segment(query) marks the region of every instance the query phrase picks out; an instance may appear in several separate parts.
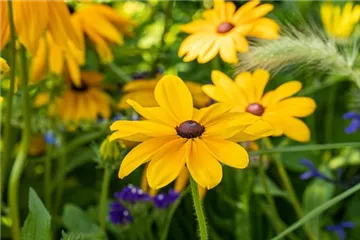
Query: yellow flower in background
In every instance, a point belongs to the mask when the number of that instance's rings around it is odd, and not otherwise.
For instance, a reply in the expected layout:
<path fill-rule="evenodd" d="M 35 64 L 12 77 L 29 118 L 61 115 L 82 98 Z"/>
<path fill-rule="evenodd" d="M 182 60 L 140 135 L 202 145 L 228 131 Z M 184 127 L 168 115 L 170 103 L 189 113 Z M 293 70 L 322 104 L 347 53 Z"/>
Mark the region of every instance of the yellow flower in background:
<path fill-rule="evenodd" d="M 301 82 L 297 81 L 290 81 L 281 85 L 277 88 L 264 94 L 264 90 L 271 75 L 266 70 L 258 69 L 252 73 L 248 72 L 244 72 L 237 75 L 234 81 L 220 71 L 212 71 L 212 81 L 214 85 L 204 85 L 203 89 L 205 93 L 216 101 L 231 104 L 234 112 L 247 112 L 260 117 L 265 121 L 269 122 L 274 128 L 273 136 L 279 136 L 283 134 L 294 140 L 302 142 L 306 142 L 310 140 L 310 131 L 306 124 L 296 117 L 305 117 L 311 115 L 314 111 L 316 107 L 315 101 L 308 97 L 290 97 L 301 90 L 302 86 Z"/>
<path fill-rule="evenodd" d="M 121 139 L 142 142 L 131 150 L 122 161 L 119 172 L 119 177 L 124 178 L 142 164 L 149 162 L 147 170 L 147 180 L 151 188 L 158 189 L 167 185 L 178 177 L 185 165 L 196 182 L 202 187 L 209 189 L 214 187 L 222 180 L 222 167 L 219 161 L 232 167 L 239 168 L 245 168 L 248 164 L 249 158 L 244 148 L 234 142 L 245 133 L 254 136 L 266 136 L 272 133 L 270 125 L 265 122 L 261 121 L 259 117 L 246 113 L 230 113 L 230 107 L 226 104 L 215 104 L 199 110 L 193 108 L 193 101 L 190 91 L 184 82 L 176 76 L 166 75 L 157 83 L 154 93 L 155 99 L 160 107 L 143 107 L 135 101 L 129 100 L 127 101 L 141 116 L 148 120 L 136 121 L 119 120 L 113 123 L 110 128 L 114 133 L 110 136 L 110 140 Z"/>
<path fill-rule="evenodd" d="M 100 116 L 104 118 L 110 118 L 110 104 L 111 100 L 109 96 L 101 90 L 101 84 L 103 80 L 103 76 L 99 73 L 95 72 L 87 72 L 83 71 L 85 72 L 81 72 L 81 87 L 77 87 L 69 80 L 66 86 L 66 89 L 62 96 L 56 99 L 50 110 L 51 114 L 59 115 L 63 121 L 68 122 L 77 123 L 82 120 L 96 120 Z"/>
<path fill-rule="evenodd" d="M 113 55 L 110 48 L 109 44 L 116 44 L 121 45 L 125 42 L 123 39 L 124 35 L 131 35 L 131 30 L 135 25 L 133 21 L 127 17 L 119 15 L 115 10 L 108 6 L 100 4 L 93 4 L 89 3 L 80 6 L 73 15 L 74 21 L 78 23 L 81 28 L 83 32 L 90 40 L 95 46 L 96 50 L 100 57 L 103 63 L 108 63 L 113 61 Z"/>
<path fill-rule="evenodd" d="M 6 60 L 2 58 L 0 58 L 0 69 L 1 73 L 7 73 L 11 70 L 10 69 L 9 65 L 8 65 Z"/>
<path fill-rule="evenodd" d="M 324 27 L 328 34 L 334 37 L 339 38 L 348 38 L 351 34 L 355 26 L 360 20 L 360 5 L 355 5 L 351 2 L 347 2 L 342 10 L 339 5 L 335 5 L 331 3 L 325 3 L 321 5 L 321 17 Z"/>
<path fill-rule="evenodd" d="M 30 137 L 30 143 L 28 151 L 28 154 L 31 156 L 38 156 L 44 153 L 46 147 L 46 143 L 43 135 L 41 134 L 35 134 Z"/>
<path fill-rule="evenodd" d="M 37 94 L 34 100 L 34 106 L 38 108 L 46 105 L 49 104 L 50 100 L 50 96 L 48 92 L 41 92 Z"/>
<path fill-rule="evenodd" d="M 276 22 L 264 16 L 273 10 L 273 5 L 267 3 L 260 5 L 260 1 L 256 0 L 250 1 L 243 5 L 237 10 L 234 2 L 229 2 L 214 0 L 214 9 L 206 10 L 203 14 L 203 19 L 194 21 L 188 24 L 183 25 L 182 30 L 187 33 L 191 34 L 181 43 L 178 53 L 179 57 L 185 56 L 183 60 L 186 62 L 192 61 L 196 58 L 199 63 L 205 63 L 211 60 L 219 53 L 223 61 L 230 63 L 235 63 L 238 61 L 237 52 L 248 52 L 248 42 L 246 37 L 256 37 L 264 39 L 276 39 L 279 35 L 279 27 Z"/>
<path fill-rule="evenodd" d="M 70 18 L 70 13 L 65 2 L 63 1 L 12 1 L 14 21 L 16 32 L 18 39 L 29 51 L 33 55 L 35 55 L 41 38 L 47 29 L 55 41 L 62 49 L 67 50 L 74 48 L 78 48 L 81 49 L 81 43 L 74 30 Z M 1 42 L 2 40 L 1 47 L 3 48 L 9 40 L 9 23 L 7 17 L 7 1 L 1 1 Z"/>
<path fill-rule="evenodd" d="M 39 46 L 36 52 L 36 54 L 32 59 L 30 70 L 30 76 L 31 82 L 35 83 L 43 79 L 46 75 L 47 69 L 51 73 L 58 75 L 63 75 L 65 69 L 70 74 L 70 78 L 76 86 L 81 86 L 80 71 L 80 65 L 83 65 L 85 61 L 85 49 L 83 36 L 78 25 L 74 22 L 73 26 L 81 42 L 82 48 L 78 49 L 73 48 L 68 51 L 63 50 L 60 46 L 55 43 L 52 37 L 49 33 L 46 33 L 45 37 L 39 41 Z"/>
<path fill-rule="evenodd" d="M 128 98 L 137 102 L 141 105 L 147 107 L 153 107 L 158 106 L 154 96 L 154 91 L 155 87 L 162 75 L 158 75 L 155 79 L 137 79 L 130 82 L 125 85 L 122 90 L 124 93 L 118 105 L 119 109 L 127 109 L 131 107 L 127 102 Z M 193 98 L 194 102 L 194 106 L 199 108 L 207 106 L 210 102 L 210 98 L 202 91 L 201 85 L 190 81 L 186 81 L 185 83 L 189 89 Z"/>

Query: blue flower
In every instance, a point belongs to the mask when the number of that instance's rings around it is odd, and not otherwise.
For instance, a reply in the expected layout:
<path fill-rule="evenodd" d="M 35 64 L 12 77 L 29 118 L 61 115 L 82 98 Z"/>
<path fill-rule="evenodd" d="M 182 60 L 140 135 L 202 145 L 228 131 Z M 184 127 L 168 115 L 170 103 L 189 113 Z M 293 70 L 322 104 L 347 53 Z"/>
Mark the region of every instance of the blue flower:
<path fill-rule="evenodd" d="M 343 221 L 345 222 L 342 222 L 337 225 L 329 225 L 325 227 L 325 231 L 326 230 L 330 232 L 333 232 L 337 234 L 341 240 L 345 240 L 346 238 L 346 234 L 344 230 L 344 229 L 349 228 L 354 228 L 355 226 L 355 224 L 351 222 L 347 221 Z"/>
<path fill-rule="evenodd" d="M 129 185 L 124 188 L 123 188 L 121 192 L 116 192 L 114 195 L 115 198 L 119 200 L 126 201 L 132 204 L 134 204 L 139 201 L 145 202 L 151 200 L 151 197 L 145 192 L 140 188 L 134 186 L 130 184 Z"/>
<path fill-rule="evenodd" d="M 351 120 L 350 124 L 346 127 L 345 132 L 348 134 L 355 133 L 360 127 L 360 114 L 359 114 L 355 112 L 349 112 L 343 115 L 344 120 L 345 119 L 351 119 Z"/>
<path fill-rule="evenodd" d="M 167 208 L 177 200 L 180 195 L 180 193 L 172 189 L 171 188 L 167 194 L 161 193 L 156 195 L 153 199 L 154 205 L 158 208 L 163 209 Z"/>
<path fill-rule="evenodd" d="M 300 175 L 300 179 L 305 180 L 309 179 L 313 177 L 318 178 L 322 178 L 323 180 L 324 176 L 326 178 L 315 166 L 310 160 L 306 159 L 301 159 L 300 162 L 302 164 L 309 169 L 309 170 L 304 173 Z"/>
<path fill-rule="evenodd" d="M 109 219 L 112 223 L 117 224 L 127 224 L 133 222 L 133 218 L 129 210 L 119 202 L 114 202 L 110 203 Z"/>
<path fill-rule="evenodd" d="M 47 131 L 44 136 L 45 142 L 50 145 L 59 145 L 59 141 L 57 140 L 55 132 L 51 131 Z"/>

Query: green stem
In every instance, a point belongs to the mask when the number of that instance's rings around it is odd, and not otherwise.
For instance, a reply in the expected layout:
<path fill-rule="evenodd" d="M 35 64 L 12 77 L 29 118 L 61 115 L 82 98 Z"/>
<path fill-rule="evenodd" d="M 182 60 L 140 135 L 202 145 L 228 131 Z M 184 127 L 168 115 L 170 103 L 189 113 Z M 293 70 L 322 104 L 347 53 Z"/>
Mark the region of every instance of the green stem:
<path fill-rule="evenodd" d="M 200 236 L 200 240 L 208 240 L 208 234 L 207 229 L 205 216 L 203 210 L 202 203 L 199 196 L 197 183 L 196 183 L 192 177 L 190 177 L 191 189 L 194 207 L 197 218 L 199 228 Z"/>
<path fill-rule="evenodd" d="M 166 219 L 165 222 L 164 228 L 161 235 L 161 240 L 165 240 L 168 239 L 168 233 L 172 218 L 175 213 L 175 212 L 179 206 L 182 200 L 190 191 L 190 187 L 187 187 L 181 194 L 179 198 L 177 200 L 171 207 L 168 214 Z"/>
<path fill-rule="evenodd" d="M 292 205 L 298 218 L 302 218 L 303 214 L 303 212 L 299 201 L 296 195 L 290 180 L 281 160 L 279 154 L 276 154 L 274 157 L 275 164 L 282 182 L 289 196 L 290 202 Z M 273 146 L 269 138 L 264 138 L 264 142 L 267 148 L 269 149 L 273 148 Z M 311 232 L 307 226 L 304 226 L 304 230 L 308 236 L 309 239 L 314 239 L 314 238 Z"/>
<path fill-rule="evenodd" d="M 328 201 L 311 211 L 302 218 L 289 227 L 281 233 L 270 240 L 279 240 L 281 239 L 301 226 L 305 224 L 305 223 L 313 218 L 318 216 L 323 212 L 336 204 L 351 195 L 360 190 L 360 184 L 358 184 L 342 193 Z"/>
<path fill-rule="evenodd" d="M 292 152 L 313 151 L 322 150 L 335 149 L 339 149 L 347 147 L 352 147 L 357 148 L 355 147 L 360 147 L 360 142 L 349 142 L 345 143 L 341 143 L 321 144 L 317 144 L 300 146 L 280 147 L 264 150 L 249 152 L 249 156 L 253 156 L 261 154 L 271 154 L 288 152 Z"/>
<path fill-rule="evenodd" d="M 21 55 L 21 65 L 22 69 L 21 84 L 21 102 L 23 118 L 23 122 L 22 137 L 21 147 L 17 156 L 14 163 L 10 176 L 8 192 L 8 199 L 10 210 L 10 214 L 12 221 L 12 235 L 14 240 L 19 240 L 21 227 L 20 222 L 19 209 L 18 194 L 21 175 L 25 167 L 28 151 L 30 135 L 31 135 L 30 117 L 30 113 L 31 107 L 29 104 L 30 102 L 27 89 L 28 81 L 28 69 L 26 55 L 26 49 L 22 46 L 20 51 Z"/>
<path fill-rule="evenodd" d="M 63 135 L 61 138 L 61 149 L 60 156 L 58 159 L 57 170 L 60 176 L 56 194 L 55 198 L 54 215 L 56 215 L 59 211 L 61 204 L 63 196 L 64 188 L 64 183 L 66 175 L 66 170 L 65 172 L 67 162 L 65 149 L 66 149 L 65 141 Z M 60 133 L 59 136 L 61 136 Z"/>
<path fill-rule="evenodd" d="M 111 175 L 111 171 L 109 168 L 105 168 L 104 171 L 102 183 L 100 199 L 99 206 L 99 221 L 101 229 L 105 232 L 106 232 L 106 228 L 107 208 L 107 199 L 109 187 L 110 179 Z"/>
<path fill-rule="evenodd" d="M 266 199 L 270 206 L 270 214 L 274 216 L 270 217 L 273 219 L 277 219 L 278 220 L 274 222 L 279 222 L 280 218 L 278 214 L 274 199 L 270 193 L 266 177 L 263 161 L 263 155 L 260 155 L 259 162 L 259 170 L 260 176 L 264 190 Z M 284 228 L 279 225 L 281 224 L 275 224 L 277 233 L 281 232 L 283 229 Z"/>
<path fill-rule="evenodd" d="M 10 65 L 11 69 L 10 74 L 10 84 L 9 91 L 7 95 L 7 102 L 6 115 L 5 113 L 6 119 L 4 125 L 4 143 L 3 150 L 4 148 L 3 154 L 1 160 L 1 197 L 3 192 L 5 183 L 6 175 L 7 177 L 8 164 L 10 160 L 11 150 L 10 143 L 12 112 L 12 103 L 14 91 L 15 81 L 16 56 L 16 48 L 15 44 L 16 38 L 15 28 L 13 20 L 13 15 L 12 2 L 8 0 L 8 8 L 10 28 L 10 33 L 11 37 L 10 42 L 11 50 L 10 57 L 11 55 L 10 61 Z"/>
<path fill-rule="evenodd" d="M 125 83 L 129 82 L 131 81 L 131 77 L 126 73 L 119 67 L 115 64 L 114 63 L 110 63 L 106 65 L 110 66 L 109 67 L 119 78 L 121 80 Z"/>
<path fill-rule="evenodd" d="M 325 139 L 326 143 L 330 143 L 334 141 L 332 141 L 334 117 L 335 105 L 335 101 L 337 88 L 338 87 L 334 86 L 328 90 L 327 95 L 327 102 L 326 121 L 324 122 L 325 128 Z"/>
<path fill-rule="evenodd" d="M 45 165 L 44 180 L 44 188 L 45 204 L 46 208 L 50 210 L 51 209 L 52 199 L 51 193 L 52 173 L 52 160 L 51 155 L 53 148 L 52 146 L 48 146 L 47 148 L 46 157 L 44 165 Z"/>

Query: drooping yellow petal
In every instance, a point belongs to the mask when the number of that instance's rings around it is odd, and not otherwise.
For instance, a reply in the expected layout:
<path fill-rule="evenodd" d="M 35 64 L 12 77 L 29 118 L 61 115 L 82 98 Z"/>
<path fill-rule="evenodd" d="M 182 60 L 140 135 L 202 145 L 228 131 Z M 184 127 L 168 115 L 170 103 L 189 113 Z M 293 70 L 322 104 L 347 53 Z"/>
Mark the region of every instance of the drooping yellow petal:
<path fill-rule="evenodd" d="M 49 16 L 48 1 L 12 1 L 14 22 L 17 34 L 18 40 L 28 49 L 31 54 L 35 54 L 38 47 L 39 42 L 49 22 Z"/>
<path fill-rule="evenodd" d="M 154 97 L 153 89 L 151 90 L 143 90 L 125 93 L 121 98 L 119 102 L 118 107 L 121 109 L 127 109 L 131 107 L 127 102 L 127 100 L 132 100 L 140 104 L 141 106 L 146 107 L 151 107 L 158 106 L 158 105 Z"/>
<path fill-rule="evenodd" d="M 66 54 L 65 59 L 67 69 L 69 72 L 71 79 L 72 82 L 75 86 L 80 87 L 81 85 L 81 77 L 80 68 L 79 64 L 75 61 L 76 60 L 72 58 Z"/>
<path fill-rule="evenodd" d="M 177 139 L 177 137 L 175 136 L 164 136 L 166 137 L 161 137 L 153 138 L 142 143 L 133 148 L 125 157 L 121 163 L 118 175 L 120 177 L 118 178 L 123 178 L 130 174 L 133 171 L 138 167 L 143 164 L 150 160 L 152 156 L 156 154 L 165 144 L 169 142 Z"/>
<path fill-rule="evenodd" d="M 208 137 L 204 137 L 203 140 L 208 150 L 216 159 L 225 164 L 231 167 L 238 168 L 242 169 L 247 167 L 249 162 L 249 158 L 248 154 L 244 148 L 238 144 L 235 143 L 231 141 L 212 138 Z"/>
<path fill-rule="evenodd" d="M 279 102 L 279 103 L 275 105 L 272 111 L 274 111 L 279 115 L 283 115 L 297 117 L 306 117 L 310 115 L 315 111 L 316 105 L 315 101 L 311 98 L 307 97 L 292 97 Z"/>
<path fill-rule="evenodd" d="M 194 82 L 186 81 L 185 83 L 187 86 L 193 98 L 194 106 L 198 108 L 201 108 L 209 105 L 210 101 L 210 98 L 203 92 L 202 87 L 200 84 Z"/>
<path fill-rule="evenodd" d="M 192 177 L 200 186 L 205 188 L 210 189 L 214 187 L 221 182 L 222 176 L 222 169 L 221 165 L 215 158 L 206 148 L 202 140 L 198 139 L 193 139 L 191 142 L 191 147 L 189 156 L 186 160 L 186 164 L 189 171 Z"/>
<path fill-rule="evenodd" d="M 60 46 L 55 43 L 51 35 L 51 34 L 48 33 L 46 36 L 47 43 L 48 47 L 48 56 L 49 68 L 51 72 L 56 74 L 59 75 L 63 73 L 64 63 L 63 51 Z"/>
<path fill-rule="evenodd" d="M 163 187 L 174 181 L 176 177 L 178 177 L 181 171 L 185 165 L 185 159 L 188 154 L 186 144 L 187 139 L 179 138 L 168 143 L 163 146 L 152 158 L 148 166 L 147 171 L 147 177 L 150 188 L 158 189 Z"/>
<path fill-rule="evenodd" d="M 159 105 L 164 108 L 170 113 L 175 116 L 179 123 L 192 119 L 193 111 L 193 102 L 191 94 L 185 83 L 178 77 L 173 75 L 166 75 L 159 81 L 156 87 L 154 92 L 155 98 Z"/>
<path fill-rule="evenodd" d="M 296 118 L 290 117 L 284 117 L 282 120 L 283 130 L 284 128 L 284 134 L 288 137 L 294 140 L 301 142 L 306 142 L 310 141 L 310 134 L 311 136 L 310 130 L 306 124 L 302 121 Z"/>
<path fill-rule="evenodd" d="M 8 42 L 10 37 L 10 31 L 9 22 L 7 4 L 9 3 L 6 1 L 0 1 L 1 12 L 0 21 L 0 28 L 1 33 L 0 38 L 0 50 L 4 50 L 3 49 Z"/>
<path fill-rule="evenodd" d="M 180 173 L 175 182 L 174 189 L 174 191 L 179 192 L 183 191 L 188 183 L 189 181 L 189 172 L 186 167 L 183 167 L 183 168 Z"/>
<path fill-rule="evenodd" d="M 36 53 L 32 58 L 30 69 L 30 81 L 33 83 L 35 83 L 39 81 L 44 77 L 46 68 L 46 63 L 47 53 L 45 41 L 43 38 L 39 41 L 39 45 Z"/>

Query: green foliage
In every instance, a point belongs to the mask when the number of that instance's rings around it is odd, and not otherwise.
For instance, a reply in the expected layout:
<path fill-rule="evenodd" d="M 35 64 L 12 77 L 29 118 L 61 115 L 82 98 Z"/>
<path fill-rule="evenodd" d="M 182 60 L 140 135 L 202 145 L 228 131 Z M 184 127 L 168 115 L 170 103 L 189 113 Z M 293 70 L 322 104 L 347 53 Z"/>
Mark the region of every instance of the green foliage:
<path fill-rule="evenodd" d="M 41 200 L 36 193 L 31 187 L 29 193 L 29 213 L 26 219 L 23 227 L 21 233 L 21 240 L 47 240 L 51 239 L 51 217 L 43 204 Z"/>

